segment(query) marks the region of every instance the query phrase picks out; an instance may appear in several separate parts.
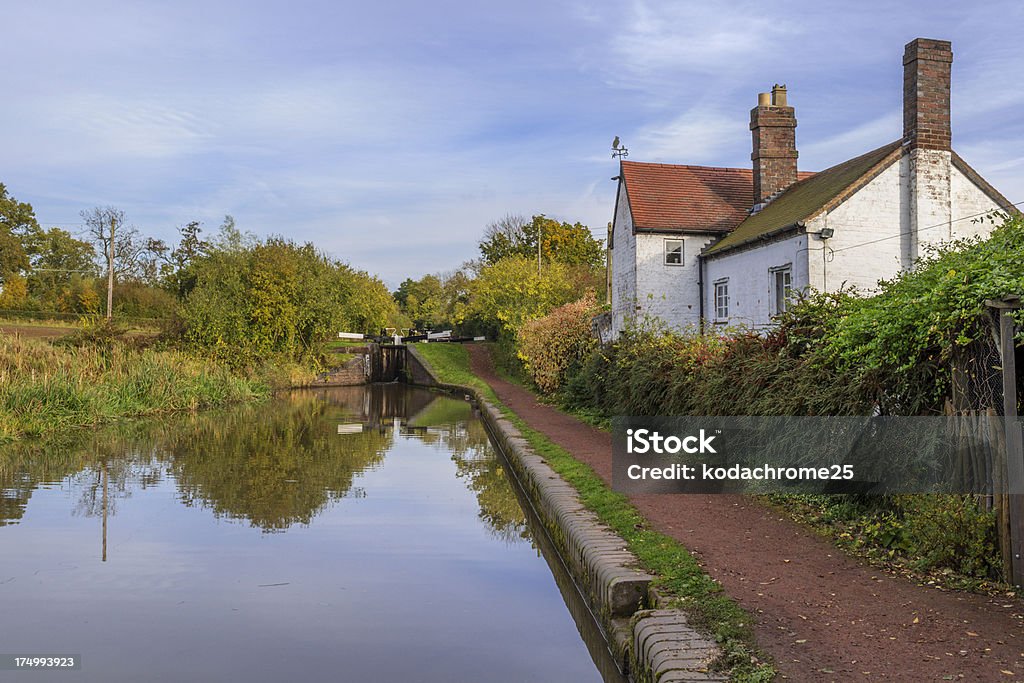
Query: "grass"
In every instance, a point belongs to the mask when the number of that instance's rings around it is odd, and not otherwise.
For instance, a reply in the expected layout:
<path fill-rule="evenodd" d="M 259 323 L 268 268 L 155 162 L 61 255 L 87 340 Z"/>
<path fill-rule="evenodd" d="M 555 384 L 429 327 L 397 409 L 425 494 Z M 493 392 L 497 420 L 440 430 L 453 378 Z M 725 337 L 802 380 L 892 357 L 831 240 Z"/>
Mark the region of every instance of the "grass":
<path fill-rule="evenodd" d="M 8 315 L 0 315 L 0 325 L 39 327 L 55 327 L 73 329 L 77 329 L 82 325 L 76 320 L 63 319 L 29 318 L 20 318 Z"/>
<path fill-rule="evenodd" d="M 263 374 L 243 375 L 218 364 L 175 350 L 140 349 L 118 341 L 111 341 L 102 347 L 57 345 L 41 340 L 0 335 L 0 444 L 24 437 L 36 437 L 74 427 L 91 426 L 124 417 L 136 417 L 176 411 L 187 411 L 265 398 L 274 387 L 294 379 L 295 368 L 276 368 Z"/>
<path fill-rule="evenodd" d="M 369 341 L 365 340 L 353 340 L 335 339 L 337 340 L 332 340 L 326 343 L 325 347 L 328 351 L 352 347 L 364 347 L 368 345 Z"/>
<path fill-rule="evenodd" d="M 444 383 L 466 386 L 479 390 L 490 400 L 498 404 L 497 398 L 492 389 L 469 369 L 469 358 L 467 348 L 461 344 L 445 343 L 419 343 L 414 346 L 417 354 L 426 361 L 437 378 Z"/>
<path fill-rule="evenodd" d="M 769 681 L 775 676 L 775 670 L 759 653 L 754 640 L 751 616 L 725 594 L 721 586 L 704 572 L 690 553 L 676 540 L 650 528 L 647 522 L 622 494 L 612 491 L 590 467 L 580 462 L 541 433 L 528 427 L 523 420 L 498 401 L 492 389 L 469 369 L 468 351 L 461 344 L 419 344 L 415 349 L 443 383 L 466 386 L 476 389 L 489 400 L 517 427 L 533 449 L 561 476 L 576 488 L 584 505 L 595 512 L 601 521 L 619 533 L 646 569 L 658 577 L 657 586 L 687 612 L 694 627 L 714 637 L 724 652 L 719 665 L 730 671 L 733 681 Z"/>

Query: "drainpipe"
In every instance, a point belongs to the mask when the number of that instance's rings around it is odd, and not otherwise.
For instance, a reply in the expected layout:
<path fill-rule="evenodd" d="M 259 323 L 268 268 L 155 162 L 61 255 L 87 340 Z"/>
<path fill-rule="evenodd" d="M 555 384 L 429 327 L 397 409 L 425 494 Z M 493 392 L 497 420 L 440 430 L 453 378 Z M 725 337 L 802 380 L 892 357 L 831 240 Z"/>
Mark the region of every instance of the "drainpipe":
<path fill-rule="evenodd" d="M 704 259 L 702 254 L 698 253 L 697 257 L 698 273 L 699 308 L 699 333 L 703 336 L 705 329 L 704 311 L 705 307 L 704 296 Z"/>

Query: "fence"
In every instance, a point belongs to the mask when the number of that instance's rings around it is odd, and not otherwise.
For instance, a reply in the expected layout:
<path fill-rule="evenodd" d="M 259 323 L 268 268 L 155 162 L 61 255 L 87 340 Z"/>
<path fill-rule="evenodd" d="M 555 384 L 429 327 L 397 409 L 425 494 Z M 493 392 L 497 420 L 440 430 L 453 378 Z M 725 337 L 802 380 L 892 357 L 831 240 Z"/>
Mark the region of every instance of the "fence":
<path fill-rule="evenodd" d="M 994 430 L 988 437 L 996 447 L 985 453 L 965 451 L 960 476 L 966 480 L 986 482 L 988 493 L 982 496 L 983 505 L 995 512 L 998 538 L 1004 574 L 1015 585 L 1024 585 L 1024 496 L 1018 492 L 1024 491 L 1024 448 L 1020 422 L 1016 419 L 1021 413 L 1020 401 L 1024 394 L 1024 347 L 1017 347 L 1016 338 L 1021 329 L 1012 315 L 1021 308 L 1021 297 L 1014 295 L 986 302 L 992 312 L 986 334 L 973 344 L 957 353 L 952 362 L 952 395 L 946 406 L 946 413 L 952 415 L 1001 415 L 1003 428 Z"/>

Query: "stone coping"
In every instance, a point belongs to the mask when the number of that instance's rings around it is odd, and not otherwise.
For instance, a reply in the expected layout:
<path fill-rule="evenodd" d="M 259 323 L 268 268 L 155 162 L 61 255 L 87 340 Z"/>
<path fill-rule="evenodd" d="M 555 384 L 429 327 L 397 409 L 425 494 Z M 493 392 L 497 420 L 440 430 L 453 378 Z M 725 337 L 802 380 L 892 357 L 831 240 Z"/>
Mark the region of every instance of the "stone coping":
<path fill-rule="evenodd" d="M 574 487 L 559 476 L 540 455 L 536 454 L 516 427 L 485 397 L 473 388 L 440 382 L 424 359 L 410 345 L 408 366 L 417 365 L 412 374 L 418 383 L 465 395 L 475 401 L 492 436 L 510 465 L 570 571 L 585 593 L 603 624 L 613 653 L 634 680 L 661 683 L 684 683 L 728 680 L 727 676 L 707 670 L 721 653 L 717 645 L 691 627 L 683 611 L 670 607 L 651 585 L 655 577 L 643 570 L 624 539 L 600 521 L 597 516 L 583 505 Z"/>

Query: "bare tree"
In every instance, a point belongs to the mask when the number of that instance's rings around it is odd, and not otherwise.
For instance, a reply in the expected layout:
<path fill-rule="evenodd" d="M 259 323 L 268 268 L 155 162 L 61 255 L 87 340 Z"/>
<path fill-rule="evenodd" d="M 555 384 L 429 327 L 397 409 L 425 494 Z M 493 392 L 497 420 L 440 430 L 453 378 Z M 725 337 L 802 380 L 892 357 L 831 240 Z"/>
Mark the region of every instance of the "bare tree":
<path fill-rule="evenodd" d="M 507 256 L 518 254 L 528 254 L 532 252 L 531 239 L 524 229 L 531 223 L 521 215 L 508 213 L 500 219 L 489 223 L 486 227 L 479 246 L 483 259 L 488 263 L 493 263 Z"/>
<path fill-rule="evenodd" d="M 107 319 L 112 317 L 113 289 L 115 276 L 121 276 L 134 272 L 147 248 L 146 242 L 141 239 L 137 228 L 126 225 L 125 211 L 109 206 L 95 208 L 80 212 L 91 240 L 99 247 L 107 266 L 108 283 L 107 302 Z"/>

